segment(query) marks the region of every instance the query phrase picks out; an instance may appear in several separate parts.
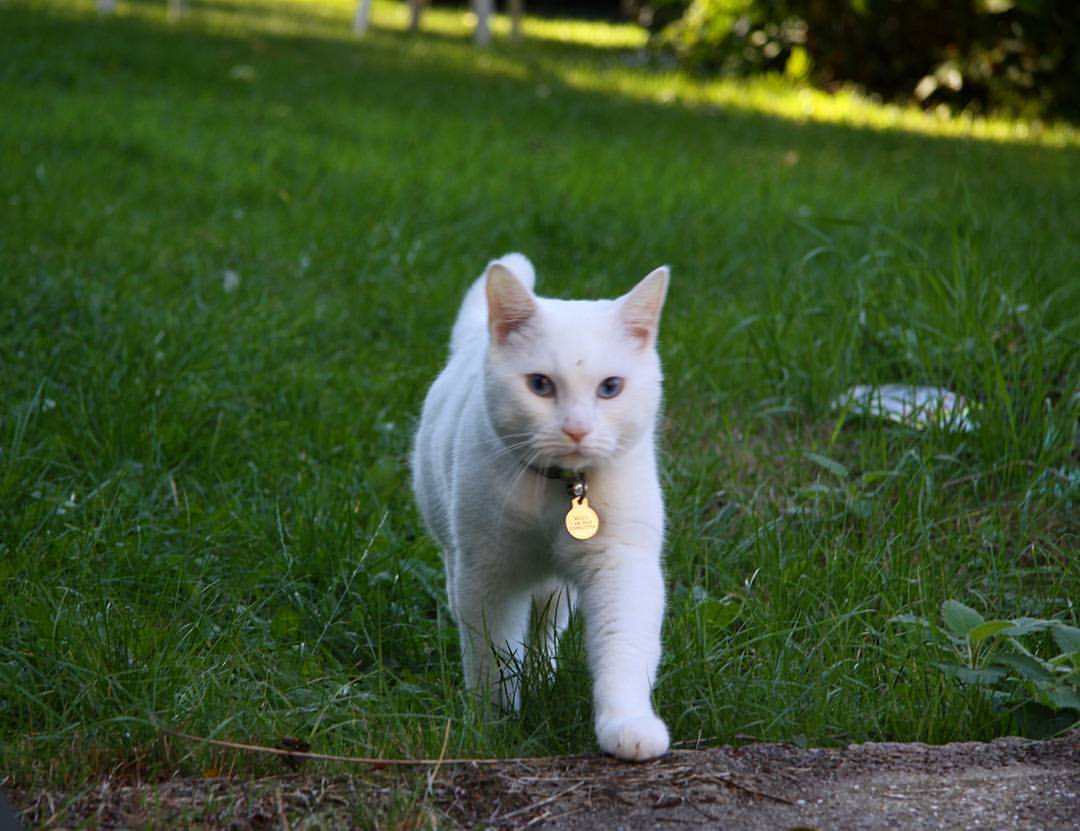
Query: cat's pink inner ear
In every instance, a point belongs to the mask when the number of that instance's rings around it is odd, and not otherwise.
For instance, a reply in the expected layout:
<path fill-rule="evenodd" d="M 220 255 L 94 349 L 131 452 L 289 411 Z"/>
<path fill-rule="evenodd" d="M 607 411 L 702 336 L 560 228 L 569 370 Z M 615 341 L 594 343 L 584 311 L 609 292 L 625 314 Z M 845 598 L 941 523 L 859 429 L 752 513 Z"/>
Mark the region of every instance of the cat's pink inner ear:
<path fill-rule="evenodd" d="M 488 267 L 486 275 L 486 293 L 488 308 L 489 330 L 497 343 L 503 343 L 513 333 L 525 327 L 536 311 L 536 305 L 531 293 L 512 272 L 500 263 L 496 262 Z"/>
<path fill-rule="evenodd" d="M 619 301 L 619 316 L 629 334 L 641 341 L 643 346 L 651 345 L 654 341 L 658 330 L 660 314 L 665 300 L 669 277 L 669 268 L 663 265 L 649 274 L 630 292 Z"/>

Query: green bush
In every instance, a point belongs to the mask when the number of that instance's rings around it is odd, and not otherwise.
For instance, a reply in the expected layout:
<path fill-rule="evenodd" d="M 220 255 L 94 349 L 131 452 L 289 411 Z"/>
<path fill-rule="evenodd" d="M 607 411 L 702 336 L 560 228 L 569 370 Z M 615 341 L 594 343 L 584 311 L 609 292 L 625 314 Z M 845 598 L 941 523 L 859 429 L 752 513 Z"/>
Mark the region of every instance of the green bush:
<path fill-rule="evenodd" d="M 940 607 L 944 628 L 920 617 L 905 615 L 895 618 L 896 622 L 920 628 L 926 635 L 928 643 L 946 659 L 935 664 L 943 672 L 982 691 L 995 707 L 1011 713 L 1019 730 L 1025 735 L 1041 738 L 1057 734 L 1080 724 L 1080 630 L 1061 621 L 1027 618 L 986 620 L 975 610 L 955 600 L 947 600 Z M 1039 652 L 1052 653 L 1046 658 Z"/>
<path fill-rule="evenodd" d="M 1080 5 L 1071 0 L 968 0 L 959 3 L 934 0 L 694 0 L 682 3 L 682 15 L 657 35 L 657 43 L 673 51 L 683 65 L 693 69 L 738 74 L 774 71 L 811 79 L 824 87 L 849 82 L 889 98 L 913 97 L 925 105 L 944 103 L 954 107 L 1005 109 L 1026 115 L 1080 113 Z"/>

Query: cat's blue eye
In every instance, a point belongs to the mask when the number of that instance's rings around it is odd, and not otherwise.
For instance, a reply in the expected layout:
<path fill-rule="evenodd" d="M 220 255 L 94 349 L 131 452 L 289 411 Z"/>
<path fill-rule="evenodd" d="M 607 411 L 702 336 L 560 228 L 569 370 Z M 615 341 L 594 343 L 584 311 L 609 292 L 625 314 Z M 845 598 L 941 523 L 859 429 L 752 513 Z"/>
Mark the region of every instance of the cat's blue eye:
<path fill-rule="evenodd" d="M 624 385 L 624 379 L 620 377 L 608 377 L 599 384 L 597 390 L 597 394 L 600 398 L 609 399 L 613 398 L 619 395 L 623 389 Z"/>
<path fill-rule="evenodd" d="M 548 376 L 538 373 L 534 373 L 526 376 L 526 382 L 529 390 L 538 396 L 547 398 L 555 396 L 555 387 L 554 383 Z"/>

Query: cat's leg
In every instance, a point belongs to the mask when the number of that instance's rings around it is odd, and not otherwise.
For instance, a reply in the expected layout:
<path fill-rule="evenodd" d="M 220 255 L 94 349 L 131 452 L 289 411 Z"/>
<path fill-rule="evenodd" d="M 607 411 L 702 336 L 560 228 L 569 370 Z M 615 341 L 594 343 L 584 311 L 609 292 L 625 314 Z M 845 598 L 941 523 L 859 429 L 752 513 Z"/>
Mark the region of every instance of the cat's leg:
<path fill-rule="evenodd" d="M 551 580 L 545 582 L 532 592 L 534 615 L 534 645 L 543 650 L 544 656 L 548 658 L 553 672 L 557 669 L 557 653 L 559 641 L 569 622 L 571 609 L 576 602 L 576 598 L 572 588 L 562 581 Z"/>
<path fill-rule="evenodd" d="M 528 630 L 531 596 L 526 592 L 506 593 L 482 585 L 482 581 L 459 580 L 452 590 L 454 611 L 460 633 L 465 681 L 468 688 L 505 709 L 516 711 L 520 706 L 520 672 Z"/>
<path fill-rule="evenodd" d="M 660 641 L 664 601 L 664 589 L 658 554 L 628 546 L 615 545 L 581 574 L 580 605 L 584 617 L 587 654 L 593 679 L 595 726 L 598 742 L 602 750 L 619 758 L 630 760 L 652 759 L 667 752 L 670 740 L 666 726 L 656 715 L 651 704 L 651 694 L 660 658 Z"/>

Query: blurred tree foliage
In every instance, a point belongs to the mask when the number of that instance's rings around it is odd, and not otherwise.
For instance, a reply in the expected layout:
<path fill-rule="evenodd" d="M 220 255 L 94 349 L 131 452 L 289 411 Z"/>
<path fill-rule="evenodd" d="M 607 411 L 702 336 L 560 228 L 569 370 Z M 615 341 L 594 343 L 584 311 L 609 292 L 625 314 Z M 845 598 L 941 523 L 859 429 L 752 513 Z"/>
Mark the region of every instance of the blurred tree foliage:
<path fill-rule="evenodd" d="M 643 0 L 632 5 L 640 21 L 654 31 L 654 43 L 673 52 L 682 64 L 695 70 L 739 74 L 775 71 L 827 86 L 850 82 L 888 98 L 913 97 L 926 105 L 944 104 L 979 109 L 1002 109 L 1029 116 L 1046 114 L 1074 116 L 1080 113 L 1080 0 Z"/>

